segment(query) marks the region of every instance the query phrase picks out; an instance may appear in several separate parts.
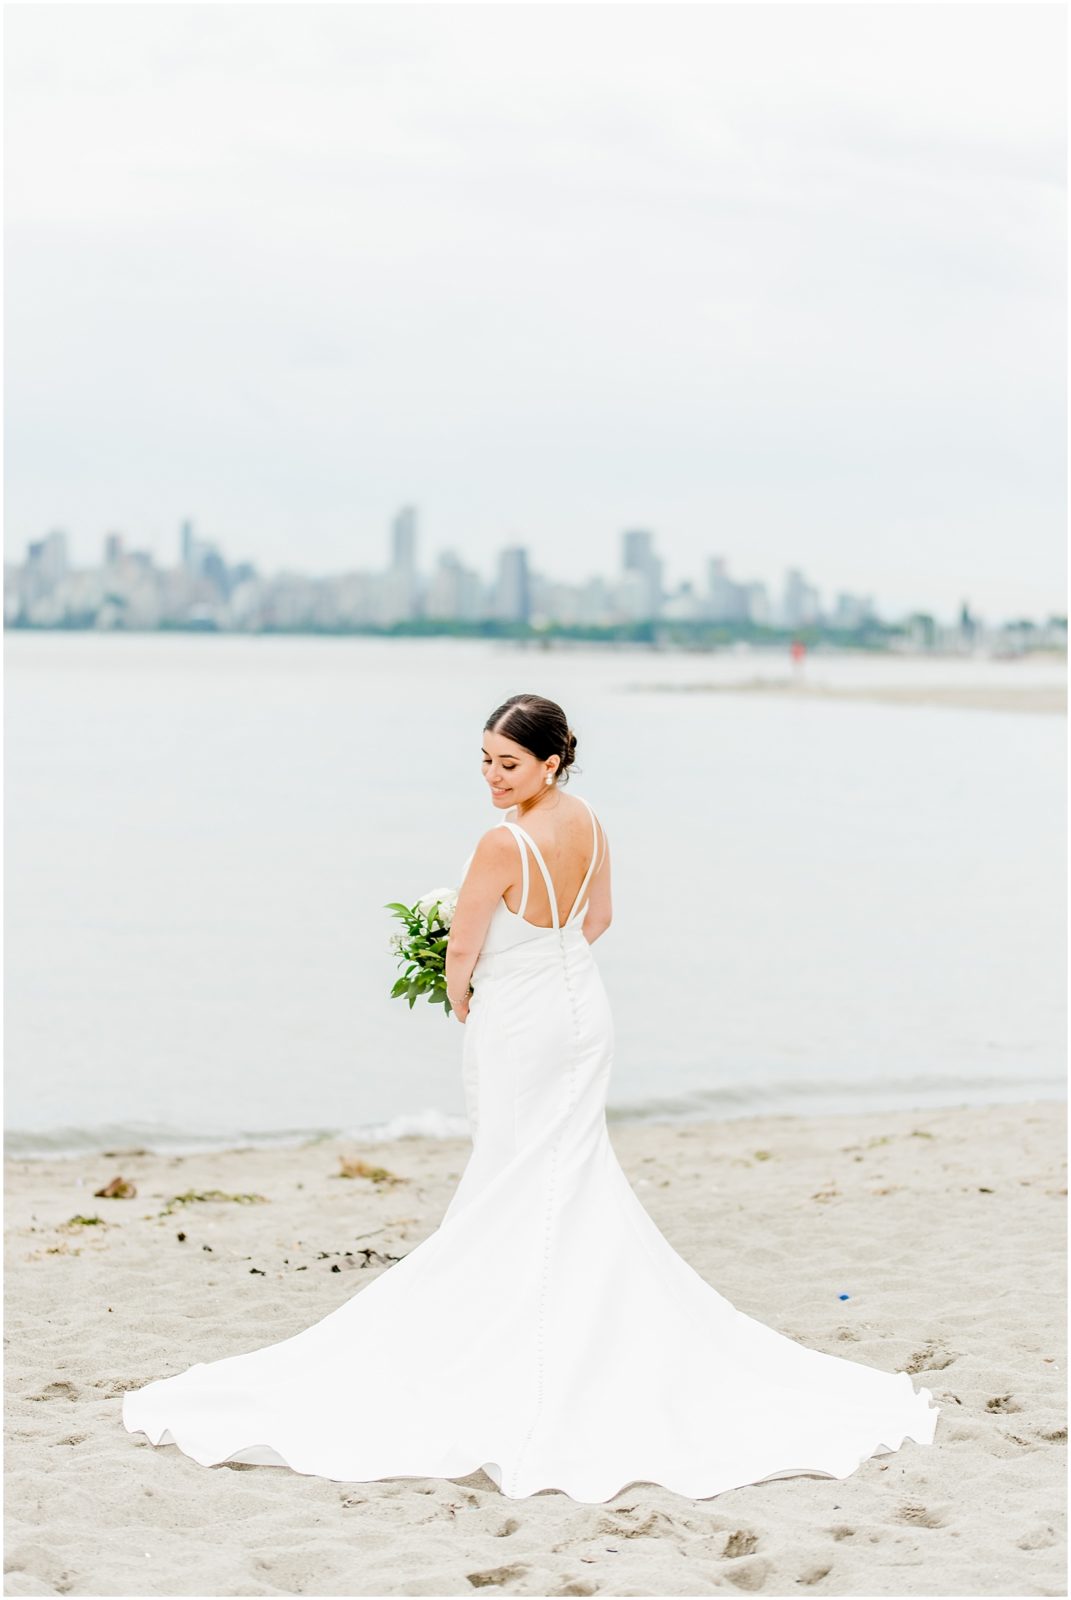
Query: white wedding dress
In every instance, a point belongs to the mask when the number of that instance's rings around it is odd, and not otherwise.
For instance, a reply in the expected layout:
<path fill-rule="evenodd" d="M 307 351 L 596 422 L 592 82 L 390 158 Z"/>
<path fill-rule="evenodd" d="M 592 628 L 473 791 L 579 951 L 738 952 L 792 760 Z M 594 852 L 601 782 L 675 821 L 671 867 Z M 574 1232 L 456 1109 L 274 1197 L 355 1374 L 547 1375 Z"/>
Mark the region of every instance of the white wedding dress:
<path fill-rule="evenodd" d="M 463 1037 L 463 1077 L 474 1148 L 438 1229 L 318 1323 L 281 1342 L 192 1367 L 123 1395 L 122 1422 L 157 1445 L 173 1443 L 199 1463 L 241 1462 L 281 1466 L 342 1482 L 408 1477 L 458 1478 L 482 1468 L 509 1498 L 522 1498 L 551 1487 L 585 1503 L 602 1503 L 633 1482 L 654 1482 L 693 1499 L 800 1472 L 844 1478 L 871 1456 L 932 1442 L 940 1408 L 909 1377 L 808 1348 L 739 1311 L 677 1254 L 642 1206 L 614 1155 L 604 1114 L 615 1036 L 606 992 L 582 923 L 599 839 L 593 812 L 593 857 L 571 912 L 560 927 L 553 883 L 534 840 L 512 821 L 523 864 L 521 908 L 496 907 L 473 973 L 474 993 Z M 528 847 L 545 880 L 555 925 L 542 928 L 524 919 L 529 883 Z"/>

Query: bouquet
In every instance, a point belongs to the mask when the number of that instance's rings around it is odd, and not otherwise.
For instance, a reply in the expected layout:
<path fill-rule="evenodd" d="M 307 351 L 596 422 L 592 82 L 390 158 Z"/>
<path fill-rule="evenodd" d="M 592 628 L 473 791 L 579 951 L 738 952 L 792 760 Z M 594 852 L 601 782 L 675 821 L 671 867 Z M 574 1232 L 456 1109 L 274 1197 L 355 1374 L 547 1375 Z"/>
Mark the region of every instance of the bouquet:
<path fill-rule="evenodd" d="M 390 949 L 405 966 L 404 974 L 396 980 L 391 991 L 391 997 L 407 998 L 411 1010 L 422 993 L 432 1004 L 444 1004 L 446 1016 L 453 1010 L 446 992 L 445 962 L 449 931 L 457 899 L 457 889 L 439 888 L 428 892 L 411 907 L 393 901 L 385 906 L 404 923 L 404 931 L 396 930 L 390 937 Z"/>

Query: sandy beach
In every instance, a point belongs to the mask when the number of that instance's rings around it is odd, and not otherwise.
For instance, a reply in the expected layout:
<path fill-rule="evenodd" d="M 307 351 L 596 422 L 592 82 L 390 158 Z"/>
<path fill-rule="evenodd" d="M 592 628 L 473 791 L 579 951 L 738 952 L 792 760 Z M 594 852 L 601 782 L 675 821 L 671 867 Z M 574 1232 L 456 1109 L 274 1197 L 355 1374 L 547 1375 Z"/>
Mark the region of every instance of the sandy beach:
<path fill-rule="evenodd" d="M 612 1138 L 632 1185 L 672 1245 L 741 1310 L 819 1349 L 918 1377 L 942 1407 L 934 1444 L 872 1458 L 845 1480 L 802 1475 L 691 1502 L 652 1484 L 634 1484 L 603 1505 L 582 1505 L 555 1491 L 511 1502 L 480 1471 L 461 1481 L 407 1479 L 348 1485 L 253 1465 L 201 1467 L 172 1447 L 154 1448 L 121 1425 L 122 1392 L 191 1365 L 286 1338 L 331 1311 L 436 1228 L 468 1153 L 468 1142 L 412 1138 L 371 1146 L 323 1141 L 283 1150 L 167 1156 L 122 1151 L 103 1157 L 7 1163 L 7 1594 L 168 1595 L 696 1595 L 739 1592 L 874 1595 L 1065 1595 L 1066 1366 L 1065 1326 L 1066 1105 L 1039 1103 L 811 1118 L 781 1116 L 692 1125 L 611 1124 Z M 128 1197 L 94 1195 L 118 1177 L 137 1189 Z M 341 1176 L 343 1162 L 364 1163 L 371 1175 Z"/>
<path fill-rule="evenodd" d="M 939 708 L 1067 715 L 1067 683 L 1029 684 L 939 684 L 876 684 L 865 686 L 836 686 L 800 679 L 771 677 L 735 682 L 651 683 L 633 686 L 665 693 L 764 694 L 804 699 L 843 700 Z"/>

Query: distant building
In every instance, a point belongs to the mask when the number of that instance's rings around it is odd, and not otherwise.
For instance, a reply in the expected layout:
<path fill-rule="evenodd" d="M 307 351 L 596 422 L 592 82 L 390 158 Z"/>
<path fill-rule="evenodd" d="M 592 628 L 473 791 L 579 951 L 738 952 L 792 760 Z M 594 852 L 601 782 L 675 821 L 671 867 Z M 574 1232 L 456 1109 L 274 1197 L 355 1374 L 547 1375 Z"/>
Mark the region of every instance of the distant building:
<path fill-rule="evenodd" d="M 649 576 L 643 571 L 632 569 L 623 574 L 614 588 L 614 604 L 611 618 L 613 622 L 650 620 L 652 616 Z"/>
<path fill-rule="evenodd" d="M 427 617 L 448 620 L 472 621 L 481 619 L 485 615 L 486 605 L 484 586 L 477 572 L 465 565 L 453 550 L 441 552 L 425 596 L 424 611 Z"/>
<path fill-rule="evenodd" d="M 314 622 L 320 591 L 317 581 L 299 572 L 284 571 L 275 575 L 265 586 L 263 601 L 263 619 L 269 627 L 286 630 L 306 627 Z"/>
<path fill-rule="evenodd" d="M 729 578 L 726 558 L 712 556 L 707 563 L 707 613 L 710 620 L 717 622 L 735 622 L 748 620 L 748 597 L 746 587 Z"/>
<path fill-rule="evenodd" d="M 833 611 L 829 618 L 830 628 L 845 630 L 857 629 L 873 618 L 873 602 L 871 596 L 859 596 L 848 592 L 842 591 L 837 593 Z"/>
<path fill-rule="evenodd" d="M 646 570 L 650 562 L 654 559 L 653 534 L 646 530 L 627 530 L 622 535 L 622 564 L 625 570 Z"/>
<path fill-rule="evenodd" d="M 180 524 L 180 566 L 191 573 L 195 572 L 196 542 L 193 532 L 193 525 L 191 520 L 187 519 Z"/>
<path fill-rule="evenodd" d="M 215 590 L 221 596 L 226 598 L 231 588 L 229 572 L 225 561 L 215 545 L 206 545 L 201 548 L 199 559 L 199 573 Z"/>
<path fill-rule="evenodd" d="M 54 588 L 69 571 L 68 543 L 66 532 L 54 529 L 41 540 L 30 544 L 28 564 L 35 569 L 36 575 L 46 590 Z"/>
<path fill-rule="evenodd" d="M 18 615 L 45 626 L 61 622 L 65 615 L 65 607 L 60 590 L 69 570 L 66 533 L 55 529 L 42 539 L 28 543 L 26 562 L 19 578 L 13 580 L 13 589 L 20 597 Z"/>
<path fill-rule="evenodd" d="M 194 534 L 192 520 L 186 519 L 180 524 L 180 568 L 194 584 L 191 593 L 199 606 L 209 604 L 212 597 L 227 597 L 232 586 L 232 579 L 226 563 L 215 544 L 197 539 Z"/>
<path fill-rule="evenodd" d="M 938 631 L 936 620 L 932 614 L 924 612 L 915 612 L 908 615 L 903 622 L 906 641 L 914 651 L 931 651 L 935 646 Z"/>
<path fill-rule="evenodd" d="M 403 568 L 415 571 L 417 564 L 417 539 L 418 533 L 417 508 L 413 506 L 405 506 L 393 517 L 391 525 L 391 565 L 396 568 Z"/>
<path fill-rule="evenodd" d="M 674 591 L 664 596 L 659 618 L 666 621 L 680 621 L 691 622 L 700 620 L 704 613 L 704 605 L 691 580 L 682 580 Z"/>
<path fill-rule="evenodd" d="M 646 530 L 626 530 L 622 536 L 622 558 L 623 574 L 618 593 L 618 603 L 625 615 L 636 620 L 654 618 L 660 614 L 663 598 L 663 564 L 654 551 L 652 533 Z"/>
<path fill-rule="evenodd" d="M 529 623 L 532 611 L 527 551 L 522 546 L 505 547 L 500 553 L 494 596 L 494 613 L 501 620 Z"/>
<path fill-rule="evenodd" d="M 402 507 L 392 519 L 390 527 L 390 565 L 385 576 L 384 595 L 384 616 L 387 621 L 410 620 L 418 615 L 420 608 L 420 589 L 417 559 L 418 520 L 416 507 L 408 505 Z"/>
<path fill-rule="evenodd" d="M 781 623 L 783 627 L 791 629 L 819 622 L 820 616 L 819 595 L 817 589 L 807 583 L 800 569 L 787 569 L 783 591 Z"/>
<path fill-rule="evenodd" d="M 767 585 L 759 580 L 744 585 L 746 612 L 747 619 L 757 627 L 767 627 L 771 626 L 772 610 Z"/>
<path fill-rule="evenodd" d="M 579 600 L 578 623 L 582 626 L 605 626 L 611 618 L 613 607 L 611 588 L 607 580 L 600 576 L 596 575 L 586 580 L 580 587 Z"/>

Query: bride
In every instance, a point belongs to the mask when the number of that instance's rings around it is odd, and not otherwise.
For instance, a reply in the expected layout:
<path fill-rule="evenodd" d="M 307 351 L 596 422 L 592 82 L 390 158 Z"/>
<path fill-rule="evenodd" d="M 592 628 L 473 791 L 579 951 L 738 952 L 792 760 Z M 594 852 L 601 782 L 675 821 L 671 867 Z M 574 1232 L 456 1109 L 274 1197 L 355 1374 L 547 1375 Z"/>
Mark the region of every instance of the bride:
<path fill-rule="evenodd" d="M 842 1479 L 873 1455 L 932 1443 L 940 1407 L 909 1377 L 810 1349 L 739 1311 L 677 1254 L 643 1208 L 614 1155 L 604 1113 L 614 1046 L 612 1012 L 591 945 L 612 922 L 610 849 L 600 821 L 586 800 L 564 790 L 577 743 L 560 705 L 525 693 L 496 708 L 483 729 L 482 771 L 500 821 L 483 834 L 466 864 L 447 947 L 447 993 L 465 1030 L 461 1063 L 473 1151 L 437 1230 L 320 1322 L 278 1343 L 201 1364 L 123 1395 L 123 1423 L 156 1445 L 172 1443 L 204 1466 L 232 1461 L 277 1466 L 338 1481 L 467 1476 L 481 1467 L 511 1499 L 555 1488 L 584 1503 L 604 1503 L 633 1482 L 653 1482 L 694 1499 L 774 1478 L 813 1473 Z"/>

